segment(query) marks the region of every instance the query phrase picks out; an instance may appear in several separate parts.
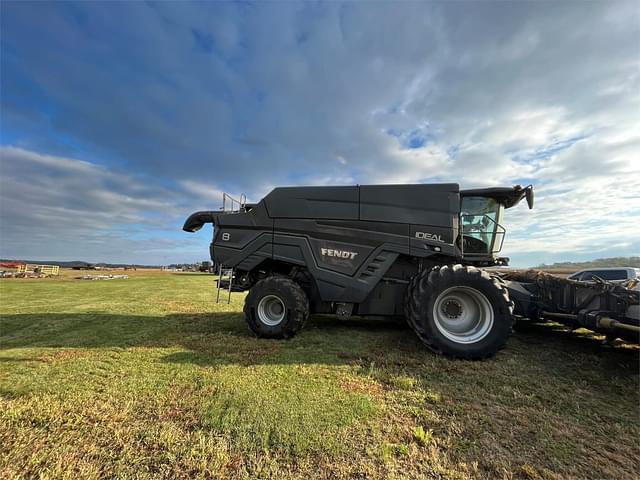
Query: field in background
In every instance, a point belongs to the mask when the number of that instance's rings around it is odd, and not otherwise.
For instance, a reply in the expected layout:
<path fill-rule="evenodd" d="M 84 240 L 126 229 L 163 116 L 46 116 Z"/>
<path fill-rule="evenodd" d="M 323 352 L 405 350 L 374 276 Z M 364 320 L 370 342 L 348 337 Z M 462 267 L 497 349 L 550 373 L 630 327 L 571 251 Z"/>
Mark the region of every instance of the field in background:
<path fill-rule="evenodd" d="M 233 304 L 213 304 L 213 276 L 140 270 L 121 272 L 132 276 L 125 280 L 80 281 L 72 278 L 89 272 L 66 271 L 60 279 L 0 279 L 0 478 L 64 477 L 207 478 L 530 478 L 638 478 L 640 433 L 638 347 L 629 345 L 603 346 L 599 338 L 585 333 L 569 333 L 557 324 L 534 325 L 517 332 L 497 358 L 481 362 L 453 361 L 427 353 L 411 331 L 388 323 L 357 320 L 347 322 L 315 316 L 297 337 L 288 341 L 258 340 L 251 336 L 241 317 L 243 294 L 233 294 Z"/>
<path fill-rule="evenodd" d="M 131 277 L 148 277 L 158 275 L 166 275 L 170 273 L 162 270 L 149 268 L 132 270 L 118 269 L 111 269 L 107 268 L 96 270 L 75 270 L 67 268 L 60 268 L 60 275 L 45 278 L 45 280 L 51 281 L 58 280 L 75 279 L 87 275 L 99 276 L 100 275 L 127 275 Z"/>

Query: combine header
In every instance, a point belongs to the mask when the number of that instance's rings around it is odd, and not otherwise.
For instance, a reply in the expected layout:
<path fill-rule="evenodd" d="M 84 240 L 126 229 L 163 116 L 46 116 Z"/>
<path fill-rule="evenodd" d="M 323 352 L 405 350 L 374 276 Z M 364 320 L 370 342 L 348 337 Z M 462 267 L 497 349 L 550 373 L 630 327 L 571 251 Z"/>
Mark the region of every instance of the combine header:
<path fill-rule="evenodd" d="M 458 184 L 416 184 L 331 187 L 298 187 L 276 188 L 258 203 L 246 203 L 243 196 L 238 202 L 225 194 L 222 210 L 196 212 L 186 220 L 183 229 L 193 233 L 209 222 L 215 226 L 210 256 L 219 269 L 218 301 L 221 287 L 227 289 L 227 300 L 232 291 L 248 291 L 243 312 L 249 327 L 258 337 L 285 338 L 295 335 L 312 313 L 336 314 L 340 319 L 352 316 L 402 316 L 430 350 L 462 358 L 483 358 L 495 354 L 507 342 L 515 318 L 564 315 L 612 333 L 631 334 L 640 330 L 637 319 L 627 317 L 628 306 L 638 303 L 638 292 L 627 289 L 598 288 L 583 298 L 575 281 L 551 287 L 537 278 L 506 277 L 485 267 L 507 265 L 508 259 L 499 256 L 506 230 L 501 224 L 505 211 L 525 199 L 531 209 L 534 203 L 532 187 L 495 188 L 460 190 Z"/>

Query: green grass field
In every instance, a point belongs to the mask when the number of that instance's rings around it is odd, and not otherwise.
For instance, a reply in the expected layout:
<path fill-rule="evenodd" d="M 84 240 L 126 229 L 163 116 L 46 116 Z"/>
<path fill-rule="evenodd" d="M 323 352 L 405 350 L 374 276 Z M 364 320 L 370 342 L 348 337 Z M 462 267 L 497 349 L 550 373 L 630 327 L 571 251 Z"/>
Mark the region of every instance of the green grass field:
<path fill-rule="evenodd" d="M 127 280 L 83 281 L 70 278 L 38 280 L 8 279 L 0 282 L 0 478 L 465 478 L 613 478 L 637 478 L 640 471 L 639 349 L 630 345 L 604 346 L 597 337 L 565 331 L 557 325 L 534 325 L 516 333 L 496 359 L 479 362 L 455 361 L 433 355 L 424 349 L 411 331 L 389 323 L 362 320 L 342 322 L 330 317 L 314 317 L 298 336 L 288 341 L 258 340 L 251 335 L 241 316 L 243 294 L 234 294 L 231 305 L 213 303 L 213 277 L 207 275 L 139 272 Z"/>

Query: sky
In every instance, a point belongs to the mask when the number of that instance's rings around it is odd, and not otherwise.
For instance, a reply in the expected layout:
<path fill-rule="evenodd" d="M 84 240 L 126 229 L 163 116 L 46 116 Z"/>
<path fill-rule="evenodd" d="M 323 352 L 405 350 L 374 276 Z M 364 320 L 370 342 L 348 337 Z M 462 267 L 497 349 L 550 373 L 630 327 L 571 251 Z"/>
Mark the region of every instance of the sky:
<path fill-rule="evenodd" d="M 180 231 L 185 218 L 195 210 L 220 208 L 222 191 L 257 201 L 276 186 L 443 182 L 457 182 L 464 188 L 534 184 L 537 204 L 531 212 L 522 204 L 505 212 L 507 234 L 502 252 L 517 266 L 640 254 L 640 5 L 637 1 L 567 2 L 159 2 L 2 2 L 0 11 L 0 257 L 51 260 L 76 260 L 158 264 L 207 260 L 210 229 L 191 234 Z"/>

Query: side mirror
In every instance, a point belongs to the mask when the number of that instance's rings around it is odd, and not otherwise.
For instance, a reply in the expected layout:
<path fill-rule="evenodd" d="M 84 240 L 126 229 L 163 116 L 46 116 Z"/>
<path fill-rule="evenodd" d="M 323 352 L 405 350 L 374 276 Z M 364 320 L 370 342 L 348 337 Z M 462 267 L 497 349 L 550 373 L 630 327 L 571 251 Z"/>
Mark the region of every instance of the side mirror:
<path fill-rule="evenodd" d="M 525 192 L 525 196 L 527 204 L 530 210 L 531 209 L 532 209 L 534 205 L 534 194 L 533 187 L 534 186 L 530 185 L 526 187 Z"/>

